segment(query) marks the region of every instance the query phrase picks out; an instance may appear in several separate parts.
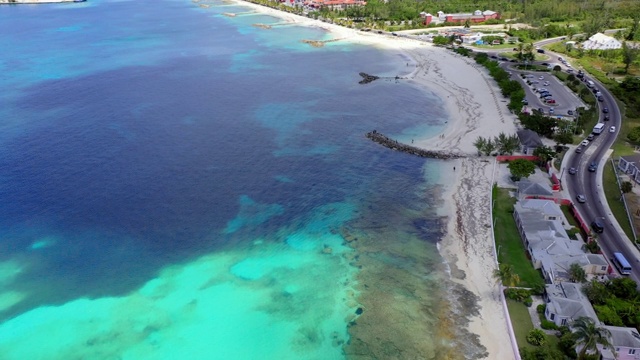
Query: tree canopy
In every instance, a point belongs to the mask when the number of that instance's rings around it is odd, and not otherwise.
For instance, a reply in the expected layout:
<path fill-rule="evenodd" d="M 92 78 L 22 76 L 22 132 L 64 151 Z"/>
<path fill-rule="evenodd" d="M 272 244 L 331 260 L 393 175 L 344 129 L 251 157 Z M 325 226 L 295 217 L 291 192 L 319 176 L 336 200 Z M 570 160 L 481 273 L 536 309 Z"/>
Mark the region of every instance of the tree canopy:
<path fill-rule="evenodd" d="M 517 159 L 509 162 L 508 167 L 511 173 L 511 175 L 514 180 L 518 180 L 523 177 L 525 178 L 531 175 L 535 172 L 536 165 L 531 161 L 524 159 Z"/>

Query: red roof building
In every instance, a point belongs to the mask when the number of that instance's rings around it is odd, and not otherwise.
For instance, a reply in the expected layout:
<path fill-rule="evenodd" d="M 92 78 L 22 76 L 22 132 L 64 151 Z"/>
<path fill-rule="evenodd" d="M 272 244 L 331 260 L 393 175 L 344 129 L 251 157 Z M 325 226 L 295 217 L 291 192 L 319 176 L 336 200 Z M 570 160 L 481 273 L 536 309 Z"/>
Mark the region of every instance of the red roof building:
<path fill-rule="evenodd" d="M 428 13 L 424 12 L 420 13 L 420 15 L 424 20 L 425 25 L 441 23 L 447 22 L 448 23 L 464 23 L 468 21 L 472 23 L 478 23 L 486 21 L 490 19 L 500 19 L 500 13 L 489 10 L 481 11 L 477 10 L 473 13 L 462 13 L 446 14 L 442 11 L 438 11 L 438 16 L 436 17 Z"/>

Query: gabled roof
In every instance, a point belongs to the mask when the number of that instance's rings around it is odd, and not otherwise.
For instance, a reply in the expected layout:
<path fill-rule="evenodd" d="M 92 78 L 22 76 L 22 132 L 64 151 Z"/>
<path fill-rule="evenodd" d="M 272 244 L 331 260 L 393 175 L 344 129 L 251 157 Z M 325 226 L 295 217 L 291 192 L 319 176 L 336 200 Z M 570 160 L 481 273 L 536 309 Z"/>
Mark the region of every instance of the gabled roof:
<path fill-rule="evenodd" d="M 532 148 L 538 147 L 543 145 L 542 141 L 537 133 L 531 130 L 527 129 L 524 129 L 516 131 L 522 145 Z"/>

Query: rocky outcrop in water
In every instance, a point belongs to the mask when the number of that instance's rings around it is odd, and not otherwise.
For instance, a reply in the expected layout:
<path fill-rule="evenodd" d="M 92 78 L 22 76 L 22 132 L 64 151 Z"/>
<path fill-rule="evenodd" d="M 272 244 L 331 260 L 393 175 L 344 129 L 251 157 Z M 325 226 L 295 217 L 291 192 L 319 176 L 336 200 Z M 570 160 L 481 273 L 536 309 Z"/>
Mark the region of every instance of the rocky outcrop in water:
<path fill-rule="evenodd" d="M 450 152 L 442 151 L 427 150 L 404 144 L 390 138 L 374 130 L 366 134 L 366 137 L 379 144 L 391 149 L 403 152 L 422 157 L 440 159 L 454 159 L 464 157 L 464 155 Z"/>
<path fill-rule="evenodd" d="M 359 74 L 363 79 L 358 83 L 361 84 L 368 84 L 380 78 L 378 76 L 370 75 L 366 73 L 362 72 L 360 72 Z"/>

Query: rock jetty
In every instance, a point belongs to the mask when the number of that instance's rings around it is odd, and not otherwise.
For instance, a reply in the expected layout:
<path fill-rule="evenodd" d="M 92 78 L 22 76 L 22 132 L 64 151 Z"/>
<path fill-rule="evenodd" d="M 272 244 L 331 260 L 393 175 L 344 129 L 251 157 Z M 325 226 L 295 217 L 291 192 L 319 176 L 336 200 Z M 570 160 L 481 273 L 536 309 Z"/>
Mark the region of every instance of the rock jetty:
<path fill-rule="evenodd" d="M 444 159 L 455 159 L 463 157 L 465 155 L 444 151 L 427 150 L 404 144 L 390 138 L 374 130 L 367 133 L 366 137 L 379 144 L 388 148 L 413 155 L 427 158 Z"/>

